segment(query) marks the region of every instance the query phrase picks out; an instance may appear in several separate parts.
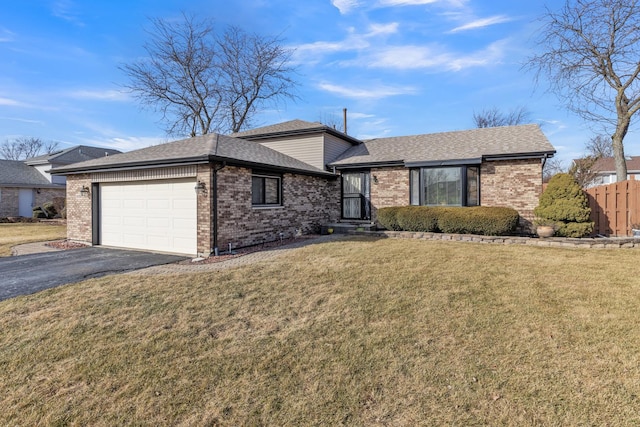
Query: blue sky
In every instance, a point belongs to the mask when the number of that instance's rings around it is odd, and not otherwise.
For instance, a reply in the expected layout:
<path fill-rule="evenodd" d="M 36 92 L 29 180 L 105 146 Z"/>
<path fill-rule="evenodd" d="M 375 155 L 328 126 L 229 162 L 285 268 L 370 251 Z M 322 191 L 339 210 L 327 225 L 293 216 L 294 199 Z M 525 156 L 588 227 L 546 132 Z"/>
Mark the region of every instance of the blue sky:
<path fill-rule="evenodd" d="M 118 66 L 143 56 L 149 17 L 178 18 L 183 11 L 213 18 L 221 28 L 231 24 L 260 34 L 281 35 L 286 46 L 295 49 L 293 59 L 298 68 L 299 100 L 259 113 L 257 125 L 267 125 L 296 118 L 313 122 L 331 117 L 341 121 L 343 108 L 348 108 L 348 130 L 351 135 L 362 138 L 428 133 L 473 128 L 473 112 L 493 107 L 506 111 L 524 105 L 558 151 L 558 157 L 566 162 L 581 155 L 585 142 L 598 131 L 568 111 L 553 94 L 547 93 L 544 80 L 535 86 L 533 74 L 522 70 L 522 64 L 535 48 L 532 37 L 540 22 L 536 20 L 544 10 L 545 1 L 469 0 L 207 0 L 32 0 L 1 2 L 0 11 L 0 142 L 20 136 L 34 136 L 60 142 L 62 147 L 85 144 L 114 148 L 125 151 L 171 140 L 164 133 L 156 112 L 141 109 L 135 100 L 121 88 L 126 79 Z M 632 129 L 625 142 L 626 154 L 640 155 L 640 142 Z"/>

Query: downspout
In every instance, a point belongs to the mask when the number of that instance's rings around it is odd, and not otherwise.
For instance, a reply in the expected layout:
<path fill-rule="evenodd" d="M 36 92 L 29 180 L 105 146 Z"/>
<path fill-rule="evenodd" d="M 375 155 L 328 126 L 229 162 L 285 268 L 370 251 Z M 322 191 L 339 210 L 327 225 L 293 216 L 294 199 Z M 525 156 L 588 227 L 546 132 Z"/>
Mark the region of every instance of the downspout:
<path fill-rule="evenodd" d="M 213 248 L 214 256 L 219 256 L 218 239 L 218 196 L 217 175 L 218 171 L 222 170 L 226 166 L 226 162 L 224 162 L 218 167 L 214 167 L 213 170 L 212 196 L 213 222 Z"/>

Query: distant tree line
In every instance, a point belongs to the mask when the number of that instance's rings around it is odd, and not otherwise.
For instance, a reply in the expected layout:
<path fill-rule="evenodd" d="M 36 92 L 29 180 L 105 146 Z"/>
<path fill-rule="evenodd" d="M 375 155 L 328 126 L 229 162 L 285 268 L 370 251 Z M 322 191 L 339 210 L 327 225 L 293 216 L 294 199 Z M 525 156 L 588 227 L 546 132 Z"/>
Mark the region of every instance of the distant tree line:
<path fill-rule="evenodd" d="M 23 160 L 45 154 L 49 154 L 58 150 L 59 142 L 52 141 L 44 142 L 41 138 L 35 137 L 18 137 L 12 140 L 7 140 L 0 145 L 0 158 L 8 160 Z"/>

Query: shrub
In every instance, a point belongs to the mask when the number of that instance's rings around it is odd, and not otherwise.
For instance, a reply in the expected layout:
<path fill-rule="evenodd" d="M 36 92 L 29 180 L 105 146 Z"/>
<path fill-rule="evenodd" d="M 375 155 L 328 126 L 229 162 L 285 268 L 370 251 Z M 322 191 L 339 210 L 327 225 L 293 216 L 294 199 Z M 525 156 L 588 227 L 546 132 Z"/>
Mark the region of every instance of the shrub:
<path fill-rule="evenodd" d="M 440 231 L 448 233 L 489 235 L 508 235 L 514 232 L 518 223 L 519 215 L 514 209 L 502 207 L 442 207 L 406 206 L 400 207 L 382 208 L 378 210 L 378 221 L 384 227 L 390 230 L 399 230 L 419 232 L 429 232 Z"/>
<path fill-rule="evenodd" d="M 556 228 L 556 235 L 566 237 L 582 237 L 593 232 L 593 222 L 589 222 L 590 212 L 586 195 L 579 185 L 571 175 L 565 173 L 561 173 L 552 177 L 540 198 L 539 205 L 535 208 L 534 213 L 538 219 L 535 223 L 554 223 Z"/>
<path fill-rule="evenodd" d="M 424 206 L 407 206 L 396 211 L 396 216 L 398 225 L 401 230 L 420 232 L 432 232 L 438 230 L 438 219 L 436 211 L 433 208 Z"/>
<path fill-rule="evenodd" d="M 47 202 L 42 205 L 42 209 L 48 218 L 53 218 L 58 212 L 53 203 L 51 202 Z"/>
<path fill-rule="evenodd" d="M 389 207 L 381 208 L 377 210 L 377 220 L 381 226 L 389 230 L 397 231 L 401 230 L 401 229 L 397 221 L 397 213 L 402 207 L 397 206 L 395 207 Z"/>
<path fill-rule="evenodd" d="M 442 232 L 449 233 L 488 235 L 508 235 L 513 234 L 517 227 L 519 216 L 518 212 L 511 208 L 503 207 L 456 207 L 454 208 L 436 208 L 441 211 L 438 215 L 438 227 Z"/>

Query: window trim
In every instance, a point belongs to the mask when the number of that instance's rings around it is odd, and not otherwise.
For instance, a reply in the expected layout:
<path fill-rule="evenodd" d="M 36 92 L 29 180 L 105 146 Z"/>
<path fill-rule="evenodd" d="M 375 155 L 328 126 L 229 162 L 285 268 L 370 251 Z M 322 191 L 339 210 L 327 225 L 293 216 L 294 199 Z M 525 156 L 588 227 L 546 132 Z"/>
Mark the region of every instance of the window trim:
<path fill-rule="evenodd" d="M 256 171 L 251 173 L 251 204 L 253 208 L 277 208 L 283 206 L 283 189 L 282 184 L 283 180 L 283 176 L 279 174 L 270 173 L 266 172 Z M 277 180 L 277 188 L 278 186 L 277 195 L 278 200 L 277 203 L 266 203 L 266 179 L 273 179 Z M 262 181 L 261 185 L 262 189 L 262 203 L 254 203 L 254 199 L 253 186 L 254 178 L 260 178 Z"/>
<path fill-rule="evenodd" d="M 447 206 L 451 207 L 456 206 L 480 206 L 481 202 L 480 196 L 481 194 L 481 169 L 480 165 L 471 165 L 441 166 L 421 167 L 409 168 L 409 204 L 416 206 Z M 455 168 L 460 169 L 460 179 L 462 184 L 461 193 L 461 205 L 449 205 L 425 204 L 423 188 L 421 186 L 424 175 L 424 170 L 431 169 L 452 169 Z M 469 192 L 468 168 L 475 168 L 477 171 L 477 205 L 468 205 Z M 418 185 L 418 199 L 416 202 L 414 195 L 415 185 Z M 415 171 L 418 171 L 416 184 Z"/>

